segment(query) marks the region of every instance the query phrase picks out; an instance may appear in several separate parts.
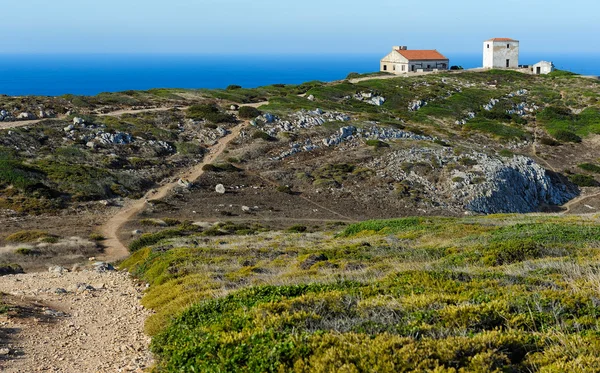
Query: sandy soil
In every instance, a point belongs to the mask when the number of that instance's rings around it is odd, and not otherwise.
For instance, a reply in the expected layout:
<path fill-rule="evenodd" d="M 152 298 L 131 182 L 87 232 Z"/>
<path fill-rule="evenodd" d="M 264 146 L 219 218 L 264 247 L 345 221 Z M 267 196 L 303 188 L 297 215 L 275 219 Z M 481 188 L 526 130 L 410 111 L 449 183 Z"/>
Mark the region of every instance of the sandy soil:
<path fill-rule="evenodd" d="M 0 356 L 0 372 L 59 372 L 63 373 L 100 372 L 139 372 L 153 363 L 148 349 L 149 339 L 143 332 L 143 324 L 149 312 L 139 305 L 143 286 L 134 284 L 126 272 L 98 272 L 90 270 L 76 272 L 60 273 L 45 272 L 1 277 L 0 291 L 43 305 L 42 316 L 27 318 L 0 316 L 0 328 L 18 332 L 9 334 L 12 338 L 0 343 L 0 347 L 10 351 L 8 355 Z M 85 289 L 87 284 L 93 288 Z"/>

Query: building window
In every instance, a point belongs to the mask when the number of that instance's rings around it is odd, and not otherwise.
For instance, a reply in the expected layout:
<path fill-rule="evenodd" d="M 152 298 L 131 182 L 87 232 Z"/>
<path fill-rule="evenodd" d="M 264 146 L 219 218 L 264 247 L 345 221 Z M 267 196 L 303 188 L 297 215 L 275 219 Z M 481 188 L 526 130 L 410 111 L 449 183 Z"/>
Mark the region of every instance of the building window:
<path fill-rule="evenodd" d="M 507 49 L 510 49 L 510 44 L 507 44 Z"/>
<path fill-rule="evenodd" d="M 384 65 L 383 68 L 384 71 L 387 71 L 387 65 Z"/>
<path fill-rule="evenodd" d="M 393 68 L 394 72 L 396 70 L 396 66 L 394 64 Z"/>
<path fill-rule="evenodd" d="M 487 48 L 489 49 L 490 48 L 490 44 L 487 44 Z"/>
<path fill-rule="evenodd" d="M 402 66 L 402 71 L 405 71 L 405 67 L 407 66 L 403 65 Z"/>

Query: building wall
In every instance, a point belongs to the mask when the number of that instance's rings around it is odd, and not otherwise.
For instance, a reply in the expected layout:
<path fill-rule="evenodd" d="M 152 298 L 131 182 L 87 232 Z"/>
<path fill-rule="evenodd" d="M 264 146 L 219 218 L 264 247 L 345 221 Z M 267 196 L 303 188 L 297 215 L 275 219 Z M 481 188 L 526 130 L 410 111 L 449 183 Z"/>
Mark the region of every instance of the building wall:
<path fill-rule="evenodd" d="M 402 73 L 401 69 L 401 65 L 408 63 L 408 60 L 401 55 L 395 51 L 393 51 L 382 59 L 380 63 L 380 71 L 384 72 L 395 73 Z M 388 67 L 386 68 L 383 67 Z M 395 71 L 394 69 L 395 66 Z"/>
<path fill-rule="evenodd" d="M 554 65 L 550 62 L 547 62 L 543 61 L 533 65 L 531 70 L 532 74 L 538 74 L 538 68 L 539 66 L 540 70 L 539 74 L 543 75 L 551 73 L 554 69 Z"/>
<path fill-rule="evenodd" d="M 444 70 L 449 69 L 449 60 L 422 60 L 424 61 L 410 60 L 408 66 L 409 71 L 416 71 L 419 69 L 423 69 L 425 71 L 431 71 L 435 69 Z M 413 69 L 414 66 L 414 70 Z"/>
<path fill-rule="evenodd" d="M 380 63 L 380 71 L 397 74 L 401 74 L 422 69 L 425 71 L 431 71 L 434 69 L 444 70 L 449 68 L 449 60 L 440 60 L 410 61 L 398 53 L 394 51 L 382 59 Z"/>
<path fill-rule="evenodd" d="M 483 68 L 507 68 L 506 60 L 509 60 L 509 64 L 508 68 L 518 68 L 519 64 L 519 41 L 485 41 L 483 45 Z"/>

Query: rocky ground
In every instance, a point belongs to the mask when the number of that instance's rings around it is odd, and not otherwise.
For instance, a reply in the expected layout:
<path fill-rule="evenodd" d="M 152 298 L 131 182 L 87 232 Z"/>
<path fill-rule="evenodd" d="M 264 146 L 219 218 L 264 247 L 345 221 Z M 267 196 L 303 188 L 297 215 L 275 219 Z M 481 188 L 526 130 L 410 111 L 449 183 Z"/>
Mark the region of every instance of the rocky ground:
<path fill-rule="evenodd" d="M 0 334 L 0 370 L 4 372 L 141 372 L 153 362 L 147 348 L 150 339 L 143 332 L 144 321 L 149 314 L 139 303 L 144 286 L 133 282 L 127 273 L 108 270 L 102 272 L 101 268 L 69 271 L 56 266 L 47 272 L 4 276 L 0 282 L 0 293 L 6 293 L 19 300 L 30 300 L 37 310 L 28 318 L 16 311 L 25 309 L 20 307 L 0 315 L 0 330 L 8 330 L 15 333 Z"/>

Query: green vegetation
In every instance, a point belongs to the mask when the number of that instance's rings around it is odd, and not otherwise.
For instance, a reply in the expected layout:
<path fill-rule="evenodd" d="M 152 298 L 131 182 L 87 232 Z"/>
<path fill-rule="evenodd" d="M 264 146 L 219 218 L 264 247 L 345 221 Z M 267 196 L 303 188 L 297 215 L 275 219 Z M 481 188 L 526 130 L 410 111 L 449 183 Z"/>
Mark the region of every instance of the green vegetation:
<path fill-rule="evenodd" d="M 586 171 L 594 173 L 600 173 L 600 165 L 595 164 L 591 163 L 582 163 L 584 164 L 579 164 L 578 167 Z"/>
<path fill-rule="evenodd" d="M 261 139 L 266 141 L 271 142 L 277 141 L 277 138 L 274 137 L 263 131 L 255 131 L 252 136 L 253 139 Z"/>
<path fill-rule="evenodd" d="M 13 263 L 8 264 L 6 263 L 0 263 L 0 276 L 16 274 L 24 273 L 23 269 L 19 264 Z"/>
<path fill-rule="evenodd" d="M 366 145 L 373 147 L 376 149 L 385 148 L 390 146 L 389 144 L 380 140 L 372 139 L 365 141 Z"/>
<path fill-rule="evenodd" d="M 503 139 L 518 139 L 525 140 L 528 136 L 522 129 L 508 125 L 502 124 L 494 120 L 480 119 L 474 119 L 467 122 L 463 127 L 467 129 L 485 133 L 490 134 L 496 137 Z"/>
<path fill-rule="evenodd" d="M 186 115 L 190 118 L 196 120 L 206 120 L 215 123 L 235 123 L 236 121 L 232 115 L 222 112 L 220 108 L 213 104 L 198 104 L 190 106 L 187 110 Z"/>
<path fill-rule="evenodd" d="M 20 243 L 26 243 L 35 242 L 41 239 L 53 237 L 46 232 L 34 230 L 26 230 L 24 231 L 20 231 L 12 234 L 6 237 L 6 241 Z"/>
<path fill-rule="evenodd" d="M 91 241 L 100 242 L 106 240 L 106 237 L 99 233 L 91 233 L 89 237 L 89 238 Z"/>
<path fill-rule="evenodd" d="M 158 312 L 147 321 L 147 330 L 154 335 L 152 349 L 158 358 L 156 371 L 323 372 L 340 371 L 357 372 L 376 371 L 381 372 L 462 371 L 466 372 L 593 371 L 599 363 L 597 281 L 600 223 L 596 218 L 495 215 L 469 218 L 411 218 L 364 222 L 346 227 L 336 238 L 328 233 L 302 233 L 305 227 L 291 227 L 288 233 L 261 233 L 251 236 L 221 236 L 207 243 L 192 236 L 171 239 L 169 249 L 146 247 L 136 252 L 122 265 L 151 284 L 143 303 Z"/>
<path fill-rule="evenodd" d="M 581 187 L 591 187 L 600 186 L 599 182 L 595 180 L 595 178 L 589 175 L 575 174 L 573 175 L 569 175 L 569 179 L 575 184 Z"/>
<path fill-rule="evenodd" d="M 229 163 L 225 163 L 223 164 L 207 164 L 202 167 L 203 171 L 214 172 L 240 172 L 243 170 L 242 169 L 235 167 L 233 164 Z"/>
<path fill-rule="evenodd" d="M 585 137 L 591 134 L 600 134 L 600 108 L 594 107 L 587 108 L 579 114 L 574 114 L 569 108 L 558 106 L 548 106 L 537 115 L 537 119 L 544 124 L 549 133 L 555 138 L 560 141 L 571 142 L 581 142 L 581 137 Z M 565 137 L 564 141 L 559 137 Z M 573 136 L 572 134 L 576 135 L 579 139 Z"/>
<path fill-rule="evenodd" d="M 261 115 L 262 113 L 261 111 L 253 107 L 247 106 L 243 106 L 239 108 L 238 114 L 240 118 L 245 119 L 252 119 L 257 117 Z"/>

